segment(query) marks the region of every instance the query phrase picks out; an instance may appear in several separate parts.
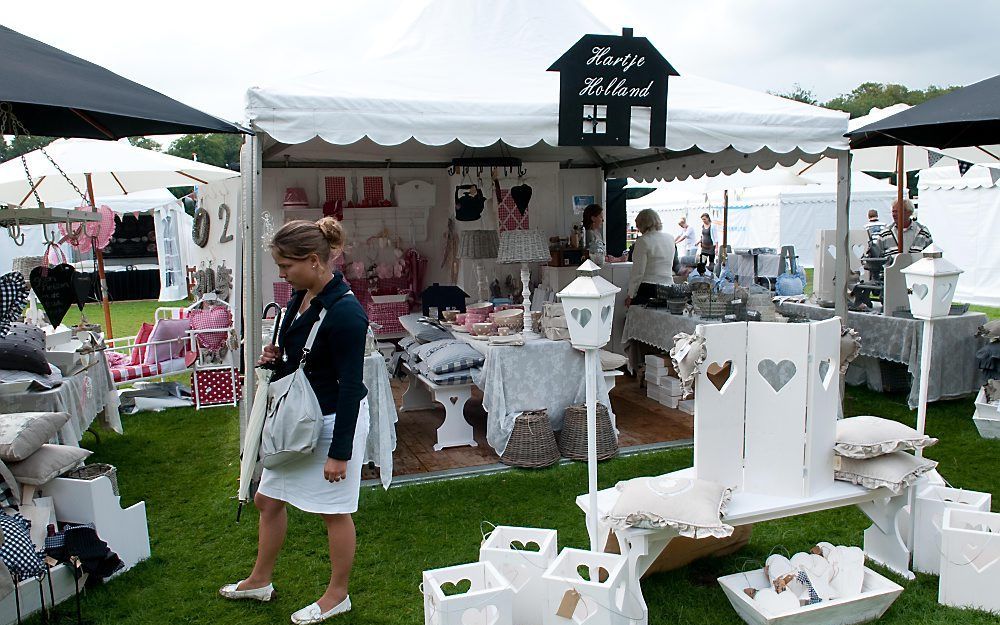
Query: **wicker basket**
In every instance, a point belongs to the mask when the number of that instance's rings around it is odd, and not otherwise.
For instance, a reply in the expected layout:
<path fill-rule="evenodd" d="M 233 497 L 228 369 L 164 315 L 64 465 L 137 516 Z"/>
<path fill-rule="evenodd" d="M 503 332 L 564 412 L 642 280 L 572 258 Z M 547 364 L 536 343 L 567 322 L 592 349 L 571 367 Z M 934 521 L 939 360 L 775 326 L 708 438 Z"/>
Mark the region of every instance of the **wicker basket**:
<path fill-rule="evenodd" d="M 27 280 L 31 272 L 34 268 L 39 267 L 43 264 L 44 258 L 43 256 L 27 256 L 14 258 L 12 262 L 12 271 L 21 273 L 25 278 Z"/>
<path fill-rule="evenodd" d="M 587 461 L 588 436 L 587 423 L 587 409 L 585 403 L 567 407 L 564 416 L 563 428 L 558 437 L 559 450 L 564 458 Z M 617 456 L 619 450 L 616 435 L 612 425 L 607 407 L 598 402 L 597 409 L 597 459 L 601 461 Z"/>
<path fill-rule="evenodd" d="M 70 471 L 64 474 L 63 477 L 84 480 L 93 480 L 106 475 L 111 481 L 113 493 L 117 496 L 120 495 L 117 477 L 117 469 L 113 465 L 102 463 L 92 463 Z"/>
<path fill-rule="evenodd" d="M 503 454 L 500 459 L 505 465 L 524 468 L 543 468 L 555 464 L 560 458 L 559 450 L 546 410 L 524 411 L 515 420 L 513 430 Z"/>
<path fill-rule="evenodd" d="M 692 303 L 697 314 L 702 317 L 707 318 L 722 318 L 726 313 L 727 305 L 732 299 L 731 295 L 701 293 L 692 293 Z"/>

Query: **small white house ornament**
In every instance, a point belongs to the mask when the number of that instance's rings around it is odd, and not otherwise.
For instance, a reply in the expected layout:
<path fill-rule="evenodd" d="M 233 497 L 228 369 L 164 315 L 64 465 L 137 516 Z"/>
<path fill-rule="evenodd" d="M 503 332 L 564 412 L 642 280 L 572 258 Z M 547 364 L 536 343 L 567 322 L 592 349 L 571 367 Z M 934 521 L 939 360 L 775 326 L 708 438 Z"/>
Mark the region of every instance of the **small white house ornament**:
<path fill-rule="evenodd" d="M 920 319 L 934 319 L 948 316 L 959 276 L 963 271 L 942 257 L 942 251 L 932 244 L 922 252 L 922 258 L 908 267 L 902 269 L 908 287 L 910 308 L 914 317 Z"/>
<path fill-rule="evenodd" d="M 575 348 L 600 348 L 607 344 L 611 337 L 615 297 L 621 289 L 599 275 L 600 267 L 588 259 L 577 270 L 578 276 L 564 289 L 558 293 L 566 311 L 571 341 Z"/>

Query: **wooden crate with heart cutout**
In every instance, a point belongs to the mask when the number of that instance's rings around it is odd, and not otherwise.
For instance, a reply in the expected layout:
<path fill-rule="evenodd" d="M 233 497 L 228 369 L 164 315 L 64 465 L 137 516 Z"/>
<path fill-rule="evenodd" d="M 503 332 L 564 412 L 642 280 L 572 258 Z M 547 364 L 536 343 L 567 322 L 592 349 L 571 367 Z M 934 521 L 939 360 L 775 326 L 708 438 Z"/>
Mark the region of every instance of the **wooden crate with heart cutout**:
<path fill-rule="evenodd" d="M 489 562 L 477 562 L 432 570 L 424 571 L 422 589 L 424 597 L 425 625 L 513 625 L 512 614 L 513 589 L 507 579 Z"/>
<path fill-rule="evenodd" d="M 556 557 L 558 552 L 557 530 L 507 526 L 496 526 L 481 545 L 479 561 L 492 563 L 510 583 L 514 591 L 513 608 L 513 622 L 519 625 L 541 625 L 545 600 L 544 588 L 541 583 L 542 575 Z"/>
<path fill-rule="evenodd" d="M 1000 595 L 997 591 L 1000 586 L 1000 514 L 996 513 L 945 508 L 941 530 L 941 557 L 939 593 L 939 603 L 950 606 L 1000 612 Z"/>

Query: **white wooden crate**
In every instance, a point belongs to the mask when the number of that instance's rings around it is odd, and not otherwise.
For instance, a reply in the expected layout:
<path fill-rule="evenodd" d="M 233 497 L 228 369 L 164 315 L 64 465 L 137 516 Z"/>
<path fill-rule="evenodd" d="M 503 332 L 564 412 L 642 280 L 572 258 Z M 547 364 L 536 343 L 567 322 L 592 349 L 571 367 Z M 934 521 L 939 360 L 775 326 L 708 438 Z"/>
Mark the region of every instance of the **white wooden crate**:
<path fill-rule="evenodd" d="M 719 583 L 736 612 L 749 625 L 851 625 L 875 620 L 881 617 L 901 593 L 903 588 L 866 567 L 862 593 L 855 597 L 825 601 L 778 614 L 763 612 L 756 602 L 743 592 L 745 588 L 763 589 L 770 586 L 763 569 L 718 578 Z"/>
<path fill-rule="evenodd" d="M 488 562 L 477 562 L 427 571 L 423 571 L 423 586 L 425 617 L 425 625 L 512 625 L 512 605 L 513 591 L 509 582 Z M 442 589 L 450 584 L 468 590 L 459 594 L 448 594 Z"/>
<path fill-rule="evenodd" d="M 558 554 L 558 539 L 556 530 L 506 526 L 496 526 L 480 547 L 480 562 L 489 562 L 507 579 L 513 590 L 513 622 L 518 625 L 541 625 L 543 608 L 545 604 L 544 588 L 541 582 L 542 575 Z"/>
<path fill-rule="evenodd" d="M 971 510 L 976 511 L 989 512 L 991 505 L 991 494 L 939 486 L 929 486 L 919 491 L 916 500 L 916 511 L 913 565 L 914 570 L 935 575 L 940 573 L 942 547 L 941 542 L 941 529 L 945 509 Z"/>
<path fill-rule="evenodd" d="M 546 601 L 542 625 L 565 625 L 570 622 L 579 625 L 629 625 L 631 621 L 624 613 L 628 584 L 626 572 L 626 557 L 618 554 L 599 553 L 583 550 L 567 548 L 563 550 L 542 575 Z M 579 592 L 580 598 L 571 619 L 564 618 L 557 613 L 567 594 L 573 591 Z M 589 579 L 585 579 L 581 574 L 581 569 L 586 569 Z"/>
<path fill-rule="evenodd" d="M 975 406 L 974 421 L 980 434 L 984 438 L 996 439 L 1000 438 L 1000 406 L 993 404 L 987 403 L 984 389 L 981 388 L 975 400 Z"/>
<path fill-rule="evenodd" d="M 1000 520 L 1000 514 L 947 508 L 944 512 L 941 533 L 941 556 L 939 594 L 939 603 L 955 607 L 965 607 L 1000 612 Z"/>

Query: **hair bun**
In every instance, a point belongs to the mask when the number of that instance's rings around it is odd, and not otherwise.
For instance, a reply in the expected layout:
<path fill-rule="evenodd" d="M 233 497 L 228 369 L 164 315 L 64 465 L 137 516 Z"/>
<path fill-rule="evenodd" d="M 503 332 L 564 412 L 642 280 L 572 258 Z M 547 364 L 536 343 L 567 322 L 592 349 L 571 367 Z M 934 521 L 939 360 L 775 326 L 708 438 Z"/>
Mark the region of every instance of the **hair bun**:
<path fill-rule="evenodd" d="M 318 220 L 316 223 L 320 230 L 332 249 L 340 249 L 344 247 L 345 233 L 341 222 L 330 216 L 326 216 Z"/>

